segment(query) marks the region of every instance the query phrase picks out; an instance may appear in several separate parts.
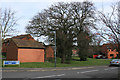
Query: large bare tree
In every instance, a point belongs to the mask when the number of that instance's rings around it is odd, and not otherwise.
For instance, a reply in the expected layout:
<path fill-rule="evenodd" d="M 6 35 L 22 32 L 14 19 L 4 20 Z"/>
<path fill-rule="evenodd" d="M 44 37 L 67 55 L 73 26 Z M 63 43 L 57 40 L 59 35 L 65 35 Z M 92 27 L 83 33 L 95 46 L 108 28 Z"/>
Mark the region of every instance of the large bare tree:
<path fill-rule="evenodd" d="M 84 34 L 84 32 L 86 32 L 90 33 L 90 29 L 93 24 L 94 11 L 94 7 L 93 3 L 86 1 L 82 2 L 74 2 L 68 3 L 60 2 L 56 4 L 53 5 L 47 9 L 43 10 L 44 11 L 39 13 L 35 16 L 34 16 L 32 20 L 31 20 L 26 28 L 26 32 L 30 33 L 35 36 L 42 36 L 40 35 L 48 36 L 48 37 L 50 41 L 54 41 L 54 31 L 56 31 L 57 49 L 57 54 L 61 59 L 61 63 L 65 63 L 65 61 L 69 61 L 68 62 L 71 60 L 72 50 L 73 42 L 73 38 L 74 38 L 78 37 L 79 33 Z M 83 39 L 86 39 L 86 41 L 89 41 L 85 38 L 87 37 L 87 33 L 86 34 Z M 86 52 L 81 52 L 82 55 L 82 53 L 84 54 Z M 85 45 L 90 45 L 86 42 L 87 44 Z M 82 35 L 81 37 L 78 38 L 82 38 Z M 82 49 L 84 49 L 83 47 Z"/>

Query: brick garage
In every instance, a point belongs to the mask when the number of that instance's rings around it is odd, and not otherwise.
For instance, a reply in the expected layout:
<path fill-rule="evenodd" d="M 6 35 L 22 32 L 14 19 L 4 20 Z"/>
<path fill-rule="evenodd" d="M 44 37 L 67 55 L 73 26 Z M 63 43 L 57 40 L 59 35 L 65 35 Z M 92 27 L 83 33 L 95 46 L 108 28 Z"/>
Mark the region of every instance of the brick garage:
<path fill-rule="evenodd" d="M 44 50 L 45 48 L 42 43 L 40 43 L 34 40 L 28 40 L 16 39 L 13 39 L 9 40 L 9 43 L 7 49 L 7 53 L 6 57 L 7 55 L 7 60 L 17 60 L 21 62 L 44 62 L 44 52 L 45 54 Z"/>

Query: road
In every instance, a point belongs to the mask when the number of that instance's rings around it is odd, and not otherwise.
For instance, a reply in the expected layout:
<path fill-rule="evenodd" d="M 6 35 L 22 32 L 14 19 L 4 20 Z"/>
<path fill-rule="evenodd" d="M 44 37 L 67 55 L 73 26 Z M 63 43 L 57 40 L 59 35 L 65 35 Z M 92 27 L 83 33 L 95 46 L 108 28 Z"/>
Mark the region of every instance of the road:
<path fill-rule="evenodd" d="M 58 78 L 56 79 L 61 78 L 118 78 L 119 71 L 120 71 L 118 67 L 113 67 L 103 66 L 99 66 L 97 67 L 89 67 L 85 68 L 83 67 L 79 67 L 73 68 L 69 70 L 60 70 L 44 71 L 23 71 L 7 72 L 3 72 L 2 75 L 3 78 L 26 78 L 26 80 L 27 80 L 27 78 L 34 80 L 32 79 L 38 79 L 38 80 L 42 78 Z"/>

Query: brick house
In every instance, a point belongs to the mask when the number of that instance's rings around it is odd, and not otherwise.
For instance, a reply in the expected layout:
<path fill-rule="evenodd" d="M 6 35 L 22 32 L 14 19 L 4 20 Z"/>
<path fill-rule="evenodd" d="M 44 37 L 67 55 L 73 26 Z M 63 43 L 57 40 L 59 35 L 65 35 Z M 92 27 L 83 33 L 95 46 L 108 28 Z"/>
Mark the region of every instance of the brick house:
<path fill-rule="evenodd" d="M 108 52 L 107 51 L 108 49 L 112 49 L 113 50 L 117 48 L 119 46 L 117 44 L 113 44 L 107 43 L 108 44 L 103 44 L 101 48 L 103 53 L 105 53 L 107 55 Z"/>
<path fill-rule="evenodd" d="M 34 40 L 34 39 L 31 35 L 27 34 L 29 35 L 22 35 L 10 38 L 5 40 L 3 44 L 2 50 L 5 52 L 6 52 L 6 56 L 7 60 L 17 60 L 21 62 L 44 62 L 44 56 L 45 50 L 44 50 L 45 48 L 43 44 Z"/>
<path fill-rule="evenodd" d="M 107 43 L 108 44 L 103 44 L 101 49 L 104 54 L 105 52 L 105 56 L 110 59 L 111 58 L 116 58 L 118 54 L 118 52 L 116 50 L 118 46 L 119 45 L 115 44 Z"/>

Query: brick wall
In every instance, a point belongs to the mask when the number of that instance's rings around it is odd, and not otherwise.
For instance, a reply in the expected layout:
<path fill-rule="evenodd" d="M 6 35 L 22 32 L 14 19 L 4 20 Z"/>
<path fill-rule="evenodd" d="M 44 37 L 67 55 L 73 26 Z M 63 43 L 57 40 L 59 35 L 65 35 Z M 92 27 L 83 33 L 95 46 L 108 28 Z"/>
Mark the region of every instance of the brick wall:
<path fill-rule="evenodd" d="M 12 40 L 7 48 L 7 52 L 6 56 L 7 60 L 18 60 L 18 56 L 17 58 L 18 54 L 18 49 L 16 45 Z"/>
<path fill-rule="evenodd" d="M 52 47 L 51 46 L 47 46 L 45 50 L 46 54 L 46 58 L 53 58 L 54 56 L 54 51 Z"/>
<path fill-rule="evenodd" d="M 18 60 L 21 62 L 44 62 L 44 49 L 20 49 L 19 47 L 18 52 Z"/>

